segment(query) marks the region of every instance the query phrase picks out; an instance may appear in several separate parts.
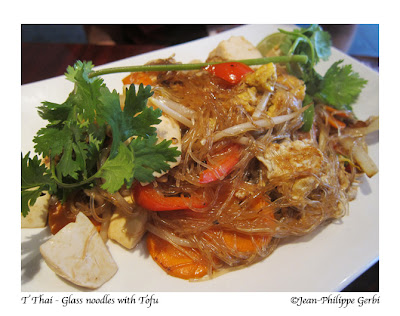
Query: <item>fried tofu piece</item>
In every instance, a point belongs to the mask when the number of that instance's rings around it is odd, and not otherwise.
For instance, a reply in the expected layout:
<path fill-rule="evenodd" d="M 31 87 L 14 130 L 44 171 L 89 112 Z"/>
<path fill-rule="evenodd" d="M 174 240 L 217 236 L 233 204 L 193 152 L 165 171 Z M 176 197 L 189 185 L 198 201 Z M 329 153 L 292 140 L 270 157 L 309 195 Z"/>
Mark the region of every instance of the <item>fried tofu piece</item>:
<path fill-rule="evenodd" d="M 170 147 L 177 147 L 177 150 L 182 151 L 181 129 L 179 125 L 176 120 L 170 117 L 163 114 L 160 118 L 161 122 L 156 126 L 157 130 L 158 143 L 164 140 L 172 141 Z M 181 156 L 177 156 L 175 162 L 167 162 L 171 169 L 178 165 L 181 161 Z M 157 173 L 159 172 L 154 172 L 153 175 L 158 178 L 167 173 L 168 172 Z"/>
<path fill-rule="evenodd" d="M 75 284 L 84 287 L 92 289 L 98 288 L 110 279 L 117 272 L 118 268 L 108 249 L 104 243 L 97 230 L 87 216 L 80 212 L 76 217 L 76 221 L 67 225 L 63 228 L 49 240 L 40 246 L 40 252 L 48 266 L 58 275 Z"/>
<path fill-rule="evenodd" d="M 135 212 L 139 212 L 137 216 L 130 216 L 125 214 L 117 209 L 113 214 L 111 218 L 110 223 L 108 230 L 108 238 L 118 243 L 124 247 L 128 249 L 133 249 L 140 241 L 146 231 L 146 224 L 148 217 L 147 211 L 137 205 Z M 132 203 L 132 199 L 130 202 Z"/>
<path fill-rule="evenodd" d="M 237 60 L 246 59 L 259 58 L 263 57 L 262 55 L 255 46 L 242 36 L 231 36 L 228 40 L 224 40 L 220 42 L 216 48 L 210 52 L 207 61 L 214 60 Z"/>
<path fill-rule="evenodd" d="M 21 214 L 21 228 L 42 228 L 46 226 L 47 222 L 48 214 L 48 209 L 50 196 L 46 191 L 46 194 L 42 196 L 38 197 L 34 205 L 29 207 L 30 210 L 27 216 L 25 217 Z"/>

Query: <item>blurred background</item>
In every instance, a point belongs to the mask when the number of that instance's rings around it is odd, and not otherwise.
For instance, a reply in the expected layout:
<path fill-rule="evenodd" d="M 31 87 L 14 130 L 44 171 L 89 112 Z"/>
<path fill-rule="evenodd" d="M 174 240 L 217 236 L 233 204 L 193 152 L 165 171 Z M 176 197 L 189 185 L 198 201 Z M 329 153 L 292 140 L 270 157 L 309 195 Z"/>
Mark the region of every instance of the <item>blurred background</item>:
<path fill-rule="evenodd" d="M 21 83 L 25 84 L 57 76 L 63 75 L 68 65 L 72 64 L 77 60 L 91 60 L 94 65 L 100 65 L 155 50 L 201 38 L 211 36 L 240 25 L 205 25 L 201 24 L 185 25 L 181 24 L 153 25 L 149 24 L 141 25 L 38 25 L 21 25 L 21 65 L 22 69 Z M 379 25 L 375 24 L 321 24 L 322 28 L 331 34 L 333 46 L 346 53 L 361 62 L 379 72 Z M 379 261 L 342 291 L 346 292 L 379 292 Z M 306 27 L 308 24 L 299 24 L 298 27 Z"/>

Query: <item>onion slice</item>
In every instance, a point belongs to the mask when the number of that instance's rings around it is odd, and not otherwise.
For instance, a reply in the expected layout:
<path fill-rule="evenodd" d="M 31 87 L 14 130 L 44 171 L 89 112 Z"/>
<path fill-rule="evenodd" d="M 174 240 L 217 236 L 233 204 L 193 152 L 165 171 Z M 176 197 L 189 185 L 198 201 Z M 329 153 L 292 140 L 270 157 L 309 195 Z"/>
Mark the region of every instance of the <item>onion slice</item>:
<path fill-rule="evenodd" d="M 343 131 L 343 135 L 361 136 L 365 136 L 371 133 L 379 130 L 379 117 L 377 116 L 373 116 L 375 117 L 371 117 L 368 121 L 367 120 L 368 126 L 364 127 L 354 128 L 347 128 Z"/>
<path fill-rule="evenodd" d="M 266 107 L 268 102 L 271 95 L 271 93 L 269 92 L 263 95 L 259 103 L 258 103 L 256 108 L 252 116 L 253 119 L 255 119 L 259 118 L 264 111 Z"/>
<path fill-rule="evenodd" d="M 378 168 L 374 162 L 370 157 L 367 152 L 363 147 L 363 146 L 356 141 L 355 142 L 353 138 L 347 137 L 340 140 L 340 144 L 347 150 L 351 152 L 352 156 L 357 163 L 365 173 L 370 178 L 378 172 Z"/>
<path fill-rule="evenodd" d="M 157 99 L 153 97 L 152 97 L 148 100 L 164 112 L 166 113 L 177 121 L 188 127 L 192 127 L 194 126 L 193 122 L 186 117 L 182 114 L 171 108 L 169 105 L 172 101 L 168 101 L 168 105 L 165 100 Z"/>
<path fill-rule="evenodd" d="M 276 125 L 283 123 L 292 119 L 298 116 L 302 113 L 307 109 L 308 109 L 309 105 L 304 107 L 300 110 L 286 115 L 271 117 L 267 119 L 262 119 L 244 123 L 233 126 L 221 131 L 217 132 L 214 136 L 213 141 L 217 141 L 225 137 L 227 137 L 239 135 L 249 131 L 256 130 L 262 128 L 269 129 L 267 128 L 272 128 Z"/>
<path fill-rule="evenodd" d="M 172 100 L 162 93 L 166 93 L 161 89 L 157 89 L 161 92 L 162 96 L 158 96 L 155 98 L 161 101 L 170 108 L 175 111 L 181 114 L 187 118 L 190 119 L 194 118 L 196 111 L 193 110 L 179 103 Z"/>

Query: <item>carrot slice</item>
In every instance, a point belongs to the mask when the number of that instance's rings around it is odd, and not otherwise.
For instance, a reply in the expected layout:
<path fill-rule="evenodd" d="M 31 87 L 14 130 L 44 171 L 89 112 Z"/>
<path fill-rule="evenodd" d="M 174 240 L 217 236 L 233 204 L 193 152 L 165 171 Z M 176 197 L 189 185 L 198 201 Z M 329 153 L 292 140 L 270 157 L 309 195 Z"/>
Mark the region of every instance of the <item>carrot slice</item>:
<path fill-rule="evenodd" d="M 167 197 L 159 193 L 151 184 L 144 186 L 138 183 L 133 187 L 134 199 L 137 204 L 149 210 L 154 211 L 161 211 L 182 210 L 189 209 L 192 207 L 198 209 L 204 208 L 208 204 L 203 200 L 197 197 L 193 197 L 175 196 Z"/>
<path fill-rule="evenodd" d="M 351 116 L 351 112 L 349 111 L 342 110 L 338 110 L 330 106 L 325 105 L 325 109 L 333 115 L 336 115 L 345 118 L 349 118 Z"/>
<path fill-rule="evenodd" d="M 327 115 L 326 118 L 327 122 L 333 127 L 337 129 L 341 129 L 346 127 L 346 124 L 343 122 L 337 119 L 331 115 Z"/>
<path fill-rule="evenodd" d="M 201 172 L 199 178 L 199 182 L 203 184 L 209 183 L 220 179 L 226 177 L 233 169 L 240 159 L 241 151 L 242 147 L 238 144 L 232 144 L 226 148 L 223 152 L 219 153 L 214 165 L 210 166 L 212 167 Z"/>
<path fill-rule="evenodd" d="M 324 108 L 326 111 L 325 118 L 326 116 L 326 122 L 333 127 L 337 129 L 341 129 L 346 127 L 346 124 L 340 120 L 335 117 L 336 116 L 344 118 L 349 118 L 351 115 L 350 111 L 340 110 L 338 110 L 330 106 L 326 105 L 325 104 Z"/>
<path fill-rule="evenodd" d="M 230 231 L 213 230 L 211 234 L 219 235 L 223 240 L 225 244 L 229 249 L 243 253 L 247 253 L 252 254 L 256 253 L 258 248 L 261 248 L 269 244 L 272 238 L 272 236 L 268 234 L 247 235 L 243 233 Z"/>
<path fill-rule="evenodd" d="M 196 249 L 190 248 L 185 248 L 192 257 L 197 260 L 194 260 L 186 254 L 182 252 L 171 244 L 155 235 L 151 233 L 148 233 L 147 238 L 147 244 L 148 250 L 154 261 L 168 274 L 175 277 L 188 280 L 189 279 L 197 279 L 205 276 L 208 272 L 207 266 L 201 262 L 201 255 Z"/>

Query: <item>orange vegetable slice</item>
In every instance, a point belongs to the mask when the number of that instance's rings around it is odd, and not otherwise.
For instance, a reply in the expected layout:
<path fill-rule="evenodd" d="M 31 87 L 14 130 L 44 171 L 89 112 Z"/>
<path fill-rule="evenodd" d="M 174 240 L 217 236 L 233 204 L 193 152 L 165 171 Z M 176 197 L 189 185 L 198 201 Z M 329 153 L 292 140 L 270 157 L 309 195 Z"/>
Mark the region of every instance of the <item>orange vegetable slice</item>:
<path fill-rule="evenodd" d="M 165 196 L 161 194 L 150 184 L 143 186 L 138 182 L 133 188 L 133 193 L 135 202 L 139 205 L 148 210 L 155 211 L 162 211 L 183 210 L 192 208 L 200 209 L 205 208 L 207 205 L 206 201 L 194 196 L 189 198 L 190 197 L 178 196 Z"/>
<path fill-rule="evenodd" d="M 146 86 L 147 85 L 153 85 L 154 83 L 152 76 L 154 76 L 154 72 L 134 72 L 124 78 L 123 79 L 122 81 L 124 85 L 136 84 L 140 84 L 141 83 Z"/>
<path fill-rule="evenodd" d="M 203 184 L 210 183 L 225 177 L 230 173 L 231 173 L 236 164 L 239 162 L 242 148 L 239 144 L 234 144 L 227 147 L 223 152 L 219 153 L 217 158 L 215 160 L 215 164 L 211 166 L 212 167 L 201 172 L 199 178 L 199 182 Z"/>
<path fill-rule="evenodd" d="M 197 249 L 189 248 L 185 248 L 192 257 L 197 260 L 194 260 L 186 254 L 181 251 L 168 242 L 151 233 L 148 233 L 147 238 L 147 247 L 150 254 L 154 261 L 168 274 L 175 277 L 188 280 L 191 279 L 198 279 L 204 276 L 208 273 L 208 269 L 206 265 L 201 262 L 201 256 Z"/>

